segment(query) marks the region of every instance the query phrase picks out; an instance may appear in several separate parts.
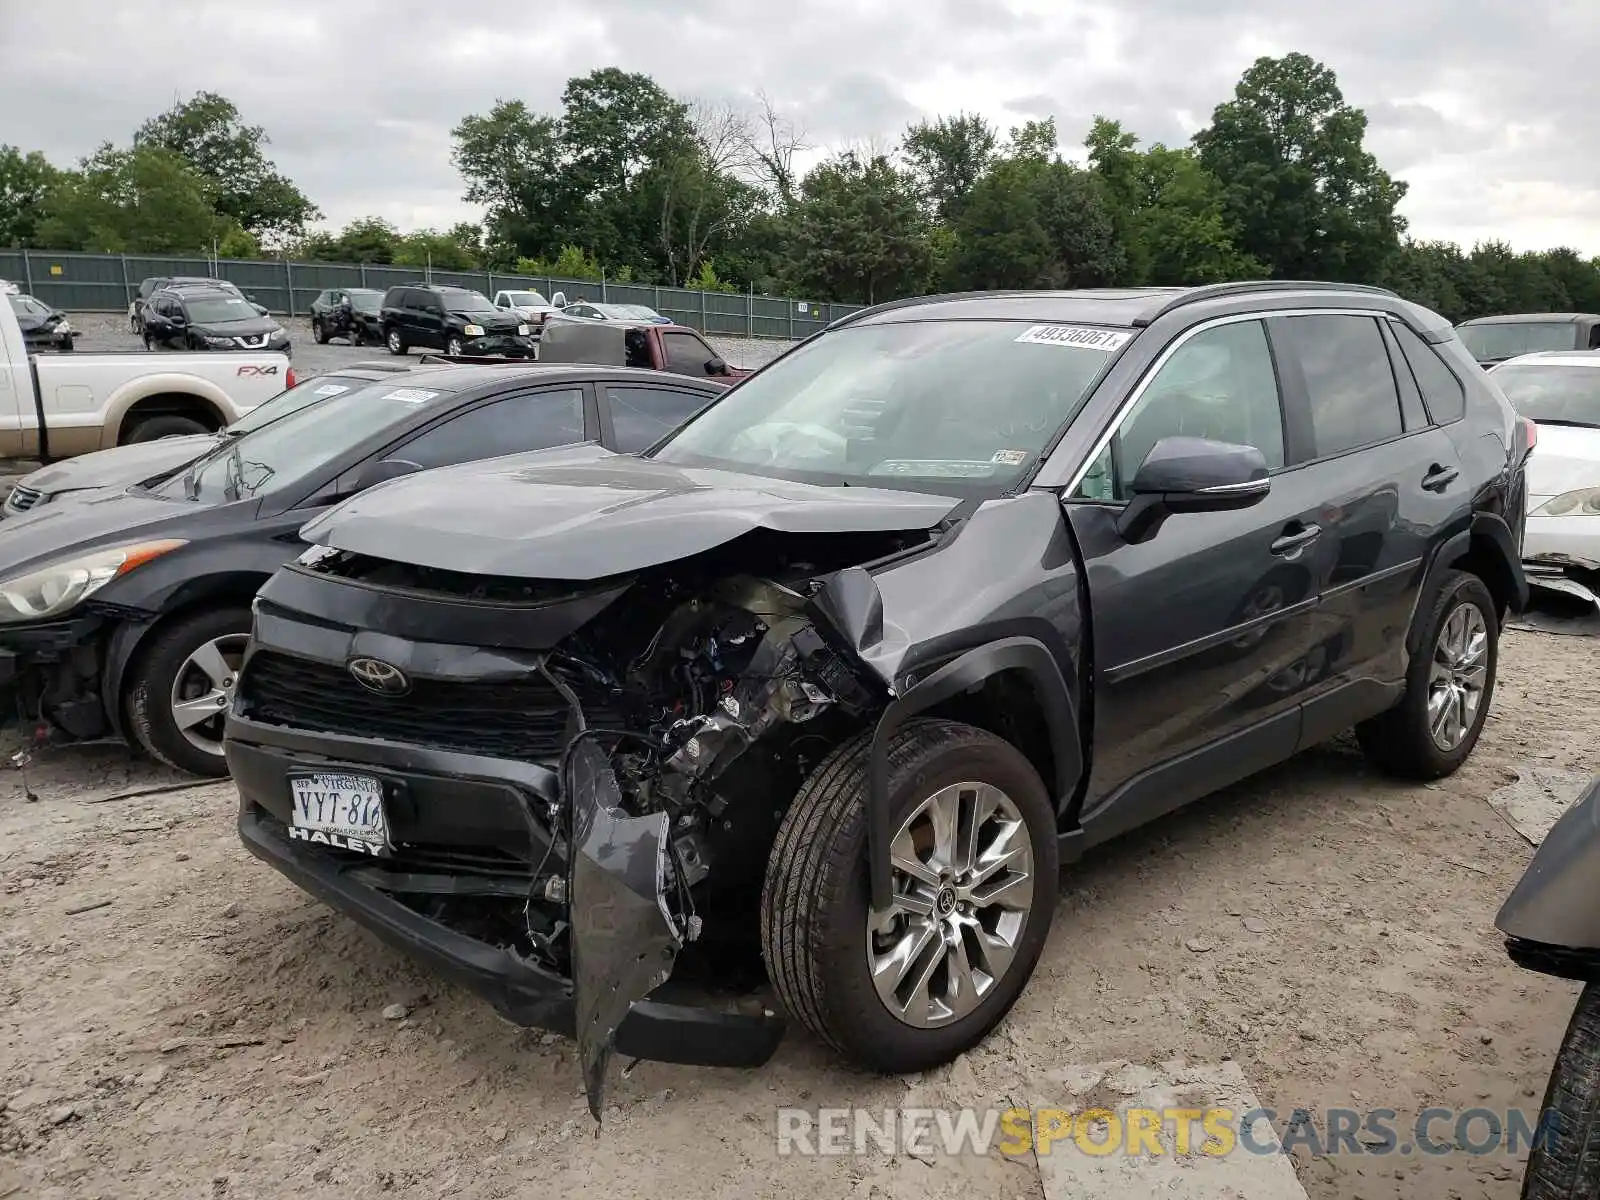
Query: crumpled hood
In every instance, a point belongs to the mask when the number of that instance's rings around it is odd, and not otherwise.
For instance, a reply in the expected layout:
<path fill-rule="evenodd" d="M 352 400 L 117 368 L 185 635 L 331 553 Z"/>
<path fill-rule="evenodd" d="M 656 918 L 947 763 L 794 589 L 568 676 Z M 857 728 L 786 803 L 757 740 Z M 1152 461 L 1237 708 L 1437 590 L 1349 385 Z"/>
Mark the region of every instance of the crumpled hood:
<path fill-rule="evenodd" d="M 452 310 L 450 315 L 468 324 L 475 324 L 493 332 L 514 332 L 524 321 L 516 313 Z"/>
<path fill-rule="evenodd" d="M 281 328 L 276 321 L 267 316 L 258 316 L 233 320 L 196 322 L 190 327 L 197 333 L 210 336 L 251 337 L 280 332 Z"/>
<path fill-rule="evenodd" d="M 1538 424 L 1538 440 L 1527 466 L 1529 498 L 1535 504 L 1574 489 L 1600 487 L 1600 430 L 1549 424 Z"/>
<path fill-rule="evenodd" d="M 305 524 L 300 535 L 307 541 L 382 559 L 462 573 L 560 580 L 592 580 L 690 557 L 760 528 L 789 533 L 874 532 L 931 528 L 959 505 L 955 498 L 886 489 L 818 486 L 729 471 L 666 464 L 585 445 L 435 470 L 403 478 L 370 489 Z"/>
<path fill-rule="evenodd" d="M 216 443 L 214 434 L 198 434 L 160 439 L 102 450 L 64 460 L 44 467 L 19 481 L 18 485 L 51 495 L 67 491 L 110 486 L 128 486 L 185 465 Z"/>

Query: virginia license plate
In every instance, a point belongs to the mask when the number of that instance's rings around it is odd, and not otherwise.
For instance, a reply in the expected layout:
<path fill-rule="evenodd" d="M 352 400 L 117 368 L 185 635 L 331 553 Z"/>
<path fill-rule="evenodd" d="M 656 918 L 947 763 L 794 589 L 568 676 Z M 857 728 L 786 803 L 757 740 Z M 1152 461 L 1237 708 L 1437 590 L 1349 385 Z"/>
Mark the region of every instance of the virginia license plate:
<path fill-rule="evenodd" d="M 360 775 L 318 773 L 290 777 L 293 809 L 288 832 L 291 839 L 376 856 L 383 855 L 390 846 L 383 801 L 382 784 L 377 778 Z"/>

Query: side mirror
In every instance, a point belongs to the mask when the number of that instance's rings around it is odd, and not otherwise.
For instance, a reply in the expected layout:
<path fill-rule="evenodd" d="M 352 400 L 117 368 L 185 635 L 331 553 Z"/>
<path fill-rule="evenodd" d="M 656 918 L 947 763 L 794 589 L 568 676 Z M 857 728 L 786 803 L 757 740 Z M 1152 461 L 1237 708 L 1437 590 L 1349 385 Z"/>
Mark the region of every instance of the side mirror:
<path fill-rule="evenodd" d="M 1255 505 L 1269 494 L 1271 485 L 1263 453 L 1255 447 L 1190 437 L 1169 437 L 1158 440 L 1136 472 L 1131 485 L 1132 498 L 1117 521 L 1118 531 L 1127 542 L 1142 542 L 1155 535 L 1168 515 L 1244 509 Z"/>
<path fill-rule="evenodd" d="M 187 317 L 181 313 L 174 313 L 166 318 L 169 324 L 176 326 L 185 326 L 188 324 Z"/>
<path fill-rule="evenodd" d="M 258 303 L 254 303 L 253 306 L 259 315 L 265 316 L 270 314 L 267 307 Z"/>
<path fill-rule="evenodd" d="M 719 357 L 714 357 L 705 362 L 705 369 L 708 376 L 724 376 L 730 373 L 727 363 Z"/>
<path fill-rule="evenodd" d="M 558 309 L 564 309 L 567 305 L 567 301 L 564 292 L 556 292 L 551 300 L 552 306 Z"/>
<path fill-rule="evenodd" d="M 404 459 L 386 459 L 370 463 L 359 472 L 355 480 L 354 491 L 362 491 L 386 481 L 421 471 L 425 469 L 419 464 Z"/>

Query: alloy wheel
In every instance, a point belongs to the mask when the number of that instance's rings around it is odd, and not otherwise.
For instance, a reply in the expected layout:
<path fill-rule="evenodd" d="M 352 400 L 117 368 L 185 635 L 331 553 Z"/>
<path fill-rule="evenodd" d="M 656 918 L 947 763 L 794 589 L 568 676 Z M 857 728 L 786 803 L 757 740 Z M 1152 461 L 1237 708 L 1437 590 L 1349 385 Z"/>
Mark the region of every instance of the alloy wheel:
<path fill-rule="evenodd" d="M 1034 902 L 1034 862 L 1028 830 L 1016 803 L 996 786 L 982 783 L 958 783 L 942 788 L 915 807 L 890 842 L 894 900 L 887 914 L 868 914 L 867 960 L 879 999 L 898 1020 L 917 1028 L 941 1027 L 971 1014 L 1000 981 L 1016 954 Z"/>
<path fill-rule="evenodd" d="M 174 677 L 170 700 L 172 718 L 177 729 L 192 746 L 206 753 L 222 756 L 223 723 L 232 701 L 249 634 L 239 633 L 225 635 L 204 643 L 185 660 Z"/>
<path fill-rule="evenodd" d="M 1462 603 L 1453 608 L 1442 623 L 1430 663 L 1427 707 L 1430 732 L 1435 744 L 1440 750 L 1448 752 L 1460 745 L 1477 720 L 1487 682 L 1489 635 L 1483 614 L 1476 604 Z"/>

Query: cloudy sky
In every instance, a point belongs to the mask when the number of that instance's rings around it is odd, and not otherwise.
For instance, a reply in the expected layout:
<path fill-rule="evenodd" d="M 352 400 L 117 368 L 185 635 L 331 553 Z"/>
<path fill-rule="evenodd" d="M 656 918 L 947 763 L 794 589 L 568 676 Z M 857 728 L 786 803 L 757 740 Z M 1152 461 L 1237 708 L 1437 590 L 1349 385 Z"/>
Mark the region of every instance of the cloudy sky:
<path fill-rule="evenodd" d="M 1590 0 L 1363 0 L 789 0 L 480 0 L 458 5 L 395 0 L 170 0 L 159 6 L 95 0 L 65 19 L 57 6 L 30 0 L 0 0 L 0 138 L 68 164 L 103 140 L 126 141 L 140 120 L 199 88 L 221 91 L 271 135 L 270 155 L 323 209 L 332 225 L 372 212 L 408 228 L 471 217 L 449 159 L 449 130 L 461 117 L 509 97 L 554 110 L 566 78 L 607 64 L 648 73 L 678 96 L 747 101 L 760 88 L 797 119 L 817 148 L 891 139 L 918 116 L 975 110 L 1004 128 L 1030 117 L 1055 114 L 1068 153 L 1075 153 L 1094 113 L 1116 117 L 1148 140 L 1183 141 L 1205 121 L 1255 57 L 1301 49 L 1335 68 L 1347 98 L 1370 114 L 1369 148 L 1412 188 L 1403 208 L 1417 236 L 1463 242 L 1500 236 L 1522 250 L 1566 244 L 1600 255 L 1600 3 Z"/>

